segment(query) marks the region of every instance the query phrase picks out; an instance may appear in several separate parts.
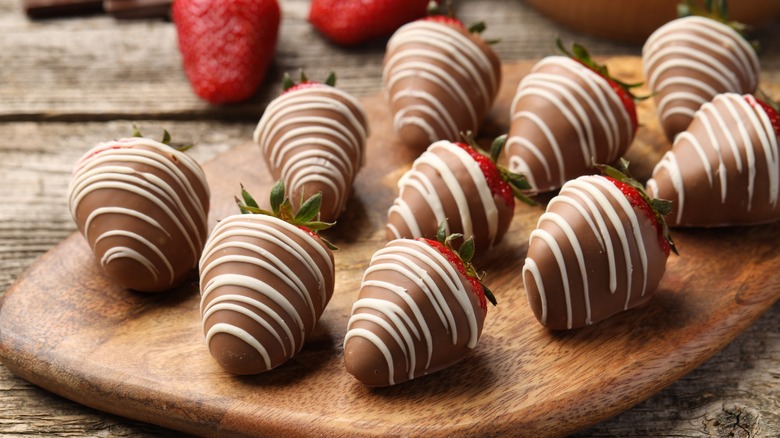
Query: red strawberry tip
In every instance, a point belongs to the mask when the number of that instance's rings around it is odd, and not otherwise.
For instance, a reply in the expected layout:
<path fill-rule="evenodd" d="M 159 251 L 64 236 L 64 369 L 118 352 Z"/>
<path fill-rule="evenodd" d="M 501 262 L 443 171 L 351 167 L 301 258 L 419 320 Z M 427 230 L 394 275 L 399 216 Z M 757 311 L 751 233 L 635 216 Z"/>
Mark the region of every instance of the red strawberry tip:
<path fill-rule="evenodd" d="M 761 89 L 757 89 L 760 99 L 750 95 L 746 95 L 746 99 L 750 105 L 754 107 L 757 105 L 762 108 L 769 118 L 774 130 L 776 136 L 780 138 L 780 104 L 769 96 Z"/>
<path fill-rule="evenodd" d="M 474 139 L 472 131 L 461 132 L 464 142 L 455 142 L 455 144 L 466 150 L 479 165 L 493 194 L 501 196 L 508 205 L 513 203 L 514 198 L 530 206 L 536 206 L 535 202 L 525 193 L 533 188 L 524 175 L 512 172 L 502 166 L 498 165 L 498 161 L 507 139 L 506 134 L 496 137 L 492 142 L 489 151 L 483 150 Z"/>
<path fill-rule="evenodd" d="M 318 232 L 331 227 L 336 224 L 317 220 L 320 212 L 322 199 L 322 192 L 318 193 L 305 200 L 302 198 L 297 211 L 293 211 L 293 206 L 286 193 L 283 181 L 279 180 L 273 187 L 270 194 L 270 211 L 261 208 L 250 193 L 249 193 L 241 183 L 241 198 L 235 197 L 235 201 L 242 214 L 262 214 L 278 218 L 295 226 L 320 239 L 331 250 L 339 249 L 326 239 L 319 235 Z"/>
<path fill-rule="evenodd" d="M 628 168 L 629 162 L 621 157 L 619 170 L 611 166 L 602 164 L 596 164 L 595 167 L 601 171 L 603 175 L 612 181 L 630 201 L 633 206 L 642 210 L 654 224 L 658 230 L 659 244 L 667 255 L 670 251 L 679 256 L 679 254 L 671 236 L 669 229 L 664 217 L 672 211 L 672 201 L 668 200 L 652 198 L 648 195 L 644 186 L 628 174 Z"/>
<path fill-rule="evenodd" d="M 324 82 L 310 81 L 303 71 L 302 68 L 299 73 L 299 82 L 297 83 L 292 79 L 289 73 L 285 73 L 282 82 L 282 92 L 283 94 L 290 91 L 313 86 L 324 85 L 335 87 L 336 81 L 336 76 L 334 72 L 331 71 Z"/>
<path fill-rule="evenodd" d="M 567 50 L 563 45 L 561 38 L 556 38 L 556 47 L 566 56 L 579 62 L 605 78 L 617 84 L 636 100 L 643 100 L 652 96 L 635 96 L 631 93 L 631 89 L 642 86 L 644 82 L 628 83 L 618 80 L 610 74 L 607 66 L 596 62 L 585 47 L 577 43 L 573 43 L 571 51 Z"/>
<path fill-rule="evenodd" d="M 483 284 L 485 274 L 478 274 L 471 261 L 475 252 L 475 248 L 473 236 L 465 240 L 457 250 L 453 246 L 453 241 L 464 238 L 462 234 L 458 233 L 446 234 L 446 220 L 439 225 L 436 234 L 436 240 L 421 238 L 415 239 L 423 241 L 435 248 L 450 261 L 470 283 L 480 302 L 480 306 L 485 313 L 487 310 L 486 301 L 490 301 L 494 306 L 497 305 L 497 300 L 491 290 Z"/>
<path fill-rule="evenodd" d="M 635 102 L 645 100 L 651 97 L 652 94 L 641 96 L 634 95 L 631 90 L 638 87 L 642 86 L 643 82 L 633 83 L 629 83 L 618 80 L 610 74 L 606 65 L 597 63 L 592 57 L 585 47 L 573 42 L 571 51 L 567 50 L 563 45 L 561 38 L 556 38 L 556 45 L 559 51 L 568 57 L 580 63 L 605 79 L 619 96 L 631 119 L 633 129 L 636 130 L 638 126 L 638 121 Z"/>

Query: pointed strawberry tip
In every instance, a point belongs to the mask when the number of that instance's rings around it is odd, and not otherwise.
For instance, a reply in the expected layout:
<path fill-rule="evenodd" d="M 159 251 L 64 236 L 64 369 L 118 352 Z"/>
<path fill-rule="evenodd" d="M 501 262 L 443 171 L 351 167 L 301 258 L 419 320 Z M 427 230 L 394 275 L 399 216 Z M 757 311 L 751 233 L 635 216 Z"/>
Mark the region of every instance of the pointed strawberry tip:
<path fill-rule="evenodd" d="M 664 200 L 652 198 L 647 194 L 645 187 L 630 175 L 628 171 L 629 162 L 621 157 L 619 170 L 611 166 L 602 164 L 596 164 L 595 167 L 623 193 L 629 201 L 633 207 L 640 209 L 653 224 L 657 232 L 659 245 L 667 256 L 672 252 L 679 256 L 679 254 L 674 243 L 664 216 L 670 212 L 672 208 L 672 202 L 668 200 Z"/>
<path fill-rule="evenodd" d="M 453 241 L 462 239 L 464 235 L 457 233 L 447 234 L 446 229 L 447 223 L 445 219 L 439 226 L 436 233 L 436 240 L 421 237 L 414 240 L 423 241 L 440 252 L 464 277 L 471 285 L 473 291 L 476 295 L 480 304 L 480 307 L 486 314 L 487 310 L 487 300 L 496 305 L 497 303 L 493 294 L 482 282 L 484 276 L 479 276 L 471 262 L 473 256 L 475 251 L 473 236 L 465 240 L 457 250 L 453 246 Z"/>

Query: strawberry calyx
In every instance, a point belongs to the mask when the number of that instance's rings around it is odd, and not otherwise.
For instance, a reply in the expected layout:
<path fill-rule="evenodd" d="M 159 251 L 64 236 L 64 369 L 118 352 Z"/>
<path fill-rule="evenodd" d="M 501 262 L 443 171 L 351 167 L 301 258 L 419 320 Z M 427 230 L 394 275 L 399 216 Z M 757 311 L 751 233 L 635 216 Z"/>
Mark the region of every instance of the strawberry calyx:
<path fill-rule="evenodd" d="M 335 73 L 331 72 L 329 74 L 324 82 L 310 81 L 302 70 L 300 70 L 298 83 L 294 82 L 288 72 L 285 74 L 282 81 L 282 94 L 296 90 L 306 88 L 323 85 L 335 87 L 336 81 Z"/>
<path fill-rule="evenodd" d="M 677 5 L 677 14 L 679 18 L 691 16 L 697 16 L 711 19 L 726 25 L 732 28 L 743 36 L 745 32 L 750 29 L 746 24 L 728 19 L 728 8 L 726 0 L 704 0 L 703 8 L 694 0 L 684 0 Z"/>
<path fill-rule="evenodd" d="M 487 311 L 487 301 L 489 301 L 495 306 L 497 302 L 494 295 L 490 289 L 482 283 L 486 273 L 478 274 L 471 261 L 475 252 L 475 248 L 473 236 L 463 242 L 457 250 L 452 245 L 453 240 L 462 239 L 463 235 L 459 233 L 454 233 L 447 236 L 446 229 L 446 220 L 440 224 L 436 234 L 436 240 L 425 238 L 417 238 L 416 240 L 424 242 L 437 250 L 468 280 L 472 287 L 473 291 L 477 296 L 480 306 L 485 314 Z"/>
<path fill-rule="evenodd" d="M 642 86 L 643 82 L 633 83 L 629 83 L 618 80 L 610 74 L 606 65 L 597 63 L 591 56 L 586 48 L 580 44 L 574 43 L 571 51 L 567 50 L 563 45 L 562 41 L 559 37 L 556 41 L 556 46 L 563 54 L 576 61 L 593 71 L 605 79 L 613 90 L 617 93 L 628 113 L 632 123 L 632 127 L 635 132 L 638 127 L 638 119 L 635 102 L 647 99 L 652 95 L 640 96 L 634 95 L 631 90 L 638 87 Z"/>
<path fill-rule="evenodd" d="M 502 135 L 494 139 L 488 152 L 482 150 L 473 137 L 471 132 L 461 133 L 466 142 L 452 142 L 466 151 L 478 164 L 484 176 L 493 196 L 498 196 L 509 206 L 513 206 L 515 198 L 528 205 L 533 206 L 537 204 L 523 192 L 533 189 L 525 176 L 510 171 L 497 163 L 501 152 L 507 139 L 507 135 Z"/>
<path fill-rule="evenodd" d="M 775 133 L 776 137 L 780 138 L 780 105 L 768 96 L 764 91 L 759 89 L 758 91 L 762 99 L 758 99 L 751 95 L 745 95 L 745 98 L 752 107 L 760 106 L 762 108 L 769 118 Z"/>
<path fill-rule="evenodd" d="M 670 213 L 672 209 L 672 201 L 660 199 L 651 198 L 647 193 L 644 186 L 635 179 L 629 175 L 628 170 L 629 161 L 621 158 L 620 163 L 620 170 L 608 165 L 597 164 L 596 166 L 606 178 L 610 180 L 626 197 L 632 206 L 641 210 L 654 225 L 658 235 L 658 243 L 668 257 L 670 251 L 679 254 L 670 234 L 668 226 L 665 221 L 664 216 Z"/>
<path fill-rule="evenodd" d="M 270 202 L 271 210 L 261 209 L 250 193 L 241 184 L 241 198 L 235 197 L 235 201 L 242 214 L 261 214 L 270 216 L 280 219 L 293 225 L 313 236 L 319 238 L 329 249 L 334 250 L 339 249 L 317 233 L 320 231 L 331 227 L 336 224 L 316 220 L 320 212 L 323 193 L 319 192 L 301 203 L 297 211 L 293 211 L 293 206 L 286 194 L 283 181 L 279 180 L 273 187 L 270 194 Z"/>
<path fill-rule="evenodd" d="M 163 129 L 163 135 L 160 141 L 160 143 L 164 144 L 173 148 L 181 152 L 184 152 L 192 148 L 193 144 L 177 143 L 172 143 L 172 139 L 170 133 L 165 129 Z M 137 125 L 133 123 L 132 126 L 133 126 L 132 137 L 139 138 L 144 138 Z"/>
<path fill-rule="evenodd" d="M 431 0 L 428 5 L 426 17 L 421 18 L 421 20 L 435 22 L 450 26 L 466 29 L 469 34 L 474 34 L 481 35 L 486 29 L 485 23 L 481 21 L 473 24 L 467 27 L 464 23 L 455 16 L 453 4 L 451 0 L 441 1 Z M 488 40 L 487 44 L 495 44 L 498 40 Z"/>

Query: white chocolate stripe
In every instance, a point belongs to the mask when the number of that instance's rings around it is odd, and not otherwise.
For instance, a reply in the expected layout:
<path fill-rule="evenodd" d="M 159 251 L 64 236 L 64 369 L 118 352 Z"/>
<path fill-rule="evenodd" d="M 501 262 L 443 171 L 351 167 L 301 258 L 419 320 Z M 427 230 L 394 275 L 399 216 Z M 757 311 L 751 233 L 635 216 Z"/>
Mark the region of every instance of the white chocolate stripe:
<path fill-rule="evenodd" d="M 192 265 L 196 264 L 205 240 L 207 231 L 207 207 L 209 188 L 201 168 L 190 156 L 168 146 L 150 139 L 135 137 L 100 144 L 91 149 L 76 165 L 69 187 L 69 206 L 73 217 L 78 223 L 82 218 L 83 234 L 89 242 L 95 230 L 112 229 L 103 225 L 106 215 L 124 215 L 131 219 L 130 224 L 139 224 L 142 228 L 137 232 L 119 233 L 103 232 L 92 243 L 94 253 L 96 242 L 112 236 L 131 238 L 138 246 L 114 248 L 101 255 L 96 253 L 102 266 L 121 258 L 128 258 L 139 263 L 152 273 L 156 285 L 158 268 L 139 251 L 141 247 L 149 248 L 158 258 L 168 273 L 168 285 L 173 285 L 180 273 L 175 271 L 173 266 L 176 261 L 169 259 L 170 254 L 156 239 L 152 239 L 142 231 L 145 225 L 150 232 L 156 230 L 171 239 L 174 228 L 178 230 L 189 250 Z M 79 213 L 80 206 L 89 195 L 103 190 L 116 190 L 116 194 L 105 200 L 91 211 Z M 135 197 L 149 201 L 156 208 L 148 212 L 137 211 Z M 171 222 L 173 229 L 167 229 L 159 222 L 166 217 Z M 139 172 L 136 167 L 151 169 Z"/>
<path fill-rule="evenodd" d="M 547 210 L 541 217 L 536 229 L 532 232 L 529 241 L 529 247 L 538 239 L 551 251 L 561 277 L 562 292 L 566 305 L 566 328 L 573 328 L 572 300 L 570 286 L 570 281 L 576 281 L 576 273 L 569 273 L 566 266 L 564 248 L 544 224 L 549 222 L 563 233 L 557 239 L 565 239 L 573 252 L 573 260 L 576 261 L 583 287 L 583 296 L 585 303 L 585 325 L 592 323 L 590 288 L 590 281 L 583 248 L 580 242 L 586 236 L 579 236 L 563 216 L 559 214 L 555 206 L 561 204 L 573 207 L 586 221 L 599 242 L 602 244 L 609 260 L 609 275 L 610 291 L 614 294 L 618 267 L 614 263 L 616 249 L 610 242 L 609 234 L 615 231 L 625 258 L 618 269 L 625 269 L 625 282 L 626 298 L 623 309 L 628 309 L 632 294 L 632 278 L 635 265 L 640 265 L 642 274 L 642 286 L 639 292 L 642 297 L 647 290 L 648 272 L 648 248 L 639 225 L 638 213 L 614 183 L 601 176 L 584 176 L 566 183 L 557 197 L 548 206 Z M 543 324 L 547 322 L 548 314 L 547 292 L 543 283 L 543 277 L 536 260 L 528 257 L 523 268 L 524 281 L 534 283 L 542 301 L 542 314 L 540 318 Z M 628 222 L 625 226 L 616 211 L 621 211 Z M 633 244 L 637 252 L 632 253 Z M 527 283 L 526 292 L 531 283 Z"/>
<path fill-rule="evenodd" d="M 404 199 L 408 195 L 407 191 L 417 191 L 433 213 L 437 223 L 446 222 L 446 231 L 449 232 L 452 221 L 461 225 L 465 239 L 475 235 L 474 216 L 485 214 L 487 225 L 488 247 L 492 246 L 498 232 L 498 207 L 478 163 L 463 148 L 443 139 L 431 145 L 413 164 L 412 168 L 399 179 L 399 195 L 388 211 L 388 215 L 398 214 L 414 237 L 422 237 L 421 228 L 413 209 Z M 430 166 L 447 187 L 444 194 L 438 193 L 433 181 L 421 170 L 423 166 Z M 459 217 L 446 217 L 442 198 L 452 195 Z M 479 198 L 481 209 L 474 211 L 470 208 L 466 190 L 475 191 Z M 464 171 L 472 180 L 465 186 L 459 181 L 457 173 Z M 453 157 L 459 161 L 458 165 L 451 166 L 444 158 Z"/>
<path fill-rule="evenodd" d="M 400 276 L 417 287 L 436 311 L 436 319 L 451 335 L 453 345 L 457 344 L 459 337 L 455 315 L 447 303 L 447 295 L 451 294 L 457 300 L 469 326 L 468 348 L 474 348 L 479 336 L 476 317 L 466 287 L 463 283 L 457 270 L 440 252 L 423 241 L 401 239 L 392 241 L 374 254 L 361 282 L 361 295 L 353 306 L 344 345 L 353 337 L 362 337 L 375 345 L 385 358 L 389 372 L 389 385 L 394 383 L 395 362 L 390 348 L 378 333 L 383 330 L 398 344 L 409 379 L 416 375 L 418 362 L 413 337 L 420 340 L 421 333 L 428 353 L 425 371 L 430 367 L 434 348 L 431 325 L 435 322 L 426 320 L 421 309 L 423 302 L 416 302 L 399 283 L 384 280 L 385 276 L 395 277 Z M 410 313 L 385 294 L 377 294 L 378 290 L 386 291 L 398 297 L 409 309 Z M 373 323 L 370 330 L 365 325 L 354 326 L 362 321 Z M 444 282 L 446 289 L 439 289 L 436 282 Z M 371 311 L 367 317 L 365 310 Z"/>
<path fill-rule="evenodd" d="M 754 207 L 758 166 L 766 166 L 767 182 L 767 203 L 776 209 L 780 187 L 780 171 L 778 167 L 778 143 L 774 130 L 768 117 L 763 109 L 755 108 L 746 100 L 752 98 L 735 93 L 724 93 L 715 97 L 712 102 L 705 103 L 695 115 L 697 132 L 690 130 L 679 134 L 675 140 L 673 147 L 658 164 L 653 174 L 654 178 L 661 169 L 666 169 L 673 189 L 678 196 L 676 222 L 683 223 L 686 205 L 684 201 L 686 196 L 681 167 L 677 155 L 688 148 L 693 148 L 699 158 L 698 162 L 684 163 L 686 167 L 701 167 L 708 177 L 712 188 L 712 168 L 717 168 L 716 173 L 719 178 L 721 204 L 728 205 L 736 197 L 745 197 L 745 212 L 750 212 Z M 648 190 L 657 193 L 659 183 L 652 178 L 648 183 Z M 758 151 L 763 155 L 763 162 L 757 163 Z M 748 177 L 742 179 L 736 176 L 746 172 Z M 729 189 L 738 191 L 730 194 Z"/>
<path fill-rule="evenodd" d="M 610 162 L 618 158 L 634 136 L 632 122 L 620 99 L 607 80 L 577 62 L 565 57 L 552 56 L 543 59 L 535 65 L 531 73 L 520 82 L 511 105 L 511 124 L 518 128 L 511 128 L 505 148 L 511 171 L 525 174 L 535 189 L 548 190 L 553 186 L 559 187 L 574 175 L 566 174 L 567 162 L 578 161 L 588 168 L 592 166 L 593 161 Z M 562 125 L 568 128 L 578 141 L 562 143 L 554 126 Z M 548 115 L 542 116 L 525 101 L 547 105 L 553 109 Z M 530 122 L 542 136 L 533 141 L 527 130 L 519 128 Z M 549 160 L 554 160 L 558 167 L 558 181 L 551 181 Z M 527 151 L 541 163 L 541 168 L 525 162 L 523 151 Z M 542 186 L 536 186 L 537 180 Z M 576 156 L 577 147 L 580 153 Z"/>

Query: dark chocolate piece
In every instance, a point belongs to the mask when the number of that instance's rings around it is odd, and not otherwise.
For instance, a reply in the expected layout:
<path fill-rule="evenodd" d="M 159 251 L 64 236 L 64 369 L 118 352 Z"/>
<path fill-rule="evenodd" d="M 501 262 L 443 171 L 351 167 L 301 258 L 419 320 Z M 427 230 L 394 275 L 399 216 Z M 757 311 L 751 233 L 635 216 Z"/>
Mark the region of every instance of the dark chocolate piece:
<path fill-rule="evenodd" d="M 103 8 L 103 0 L 23 0 L 22 5 L 24 12 L 31 18 L 51 18 L 55 17 L 92 14 L 102 12 Z"/>
<path fill-rule="evenodd" d="M 172 0 L 103 0 L 103 7 L 105 12 L 118 19 L 165 18 L 170 18 L 170 13 Z"/>

